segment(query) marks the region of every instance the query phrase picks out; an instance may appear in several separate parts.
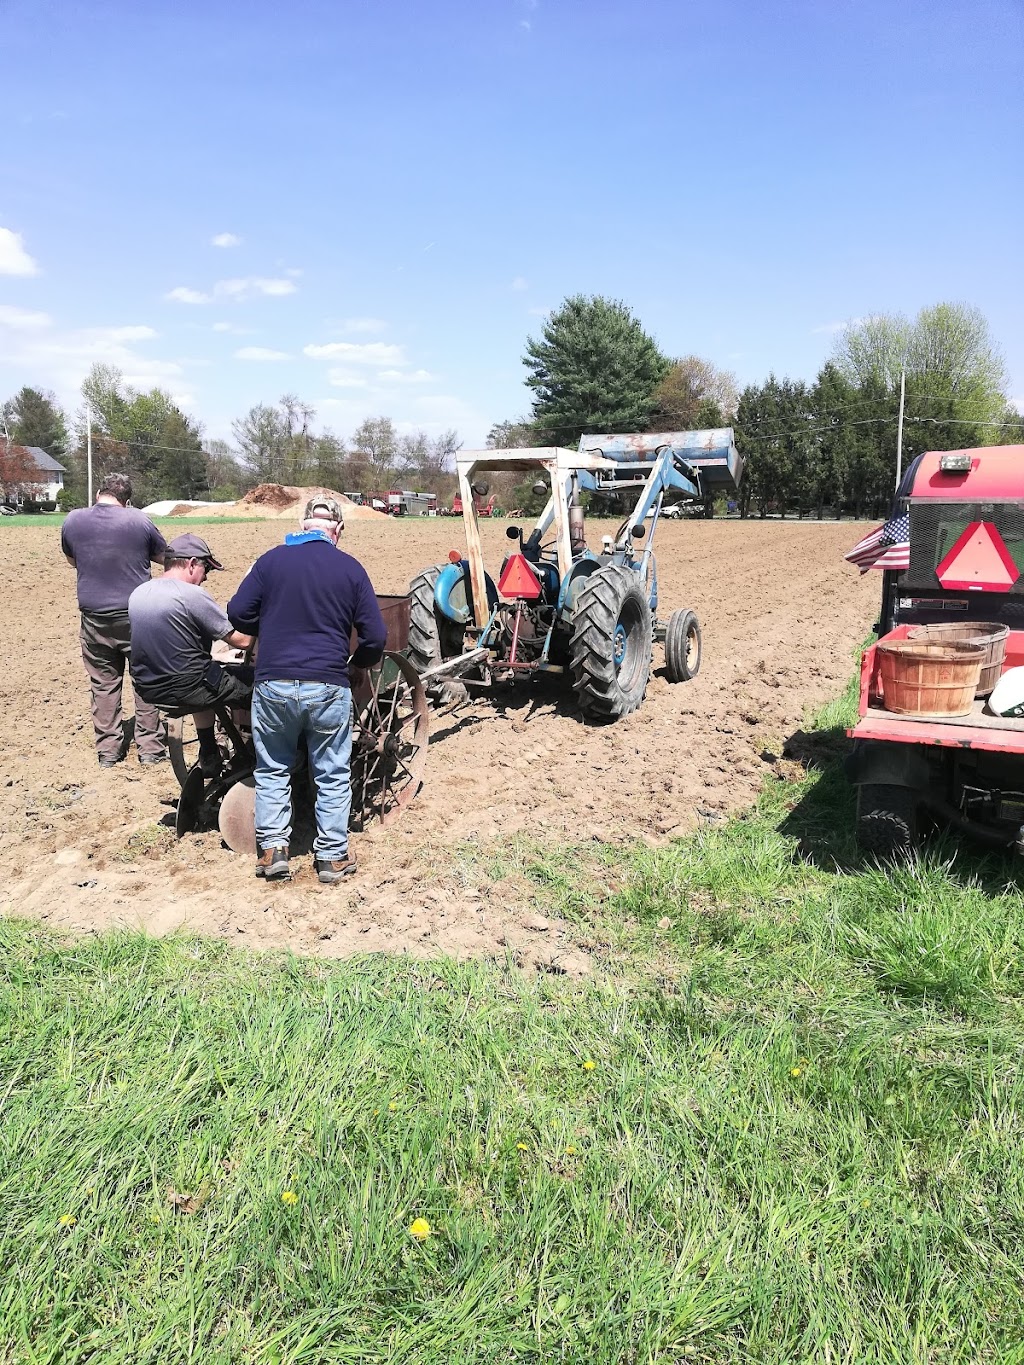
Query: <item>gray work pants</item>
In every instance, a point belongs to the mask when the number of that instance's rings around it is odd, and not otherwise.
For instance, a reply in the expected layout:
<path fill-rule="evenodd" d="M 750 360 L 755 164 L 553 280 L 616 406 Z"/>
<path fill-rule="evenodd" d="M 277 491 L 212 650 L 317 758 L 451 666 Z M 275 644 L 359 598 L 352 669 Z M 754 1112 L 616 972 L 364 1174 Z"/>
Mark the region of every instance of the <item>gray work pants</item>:
<path fill-rule="evenodd" d="M 93 722 L 98 756 L 103 759 L 118 759 L 122 754 L 123 740 L 121 697 L 124 672 L 130 656 L 130 632 L 128 612 L 91 615 L 82 611 L 80 637 L 83 661 L 91 684 Z M 135 702 L 135 738 L 140 758 L 161 755 L 164 751 L 163 731 L 158 709 L 142 700 L 133 687 Z"/>

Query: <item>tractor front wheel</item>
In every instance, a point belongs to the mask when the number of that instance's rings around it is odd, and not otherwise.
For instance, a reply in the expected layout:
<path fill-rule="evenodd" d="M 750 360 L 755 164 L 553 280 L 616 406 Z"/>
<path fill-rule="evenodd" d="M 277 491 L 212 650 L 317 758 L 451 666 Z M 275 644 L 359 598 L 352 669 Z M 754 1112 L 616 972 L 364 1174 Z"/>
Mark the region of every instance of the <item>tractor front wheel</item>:
<path fill-rule="evenodd" d="M 609 565 L 591 574 L 576 601 L 570 646 L 573 686 L 584 714 L 596 719 L 614 720 L 634 712 L 643 701 L 650 673 L 653 632 L 651 611 L 638 575 L 617 565 Z"/>
<path fill-rule="evenodd" d="M 463 648 L 463 636 L 459 627 L 454 623 L 441 618 L 435 607 L 434 591 L 437 579 L 443 566 L 435 566 L 425 570 L 413 579 L 409 587 L 410 605 L 410 617 L 408 657 L 418 674 L 445 660 L 459 655 Z"/>
<path fill-rule="evenodd" d="M 697 616 L 692 610 L 681 609 L 672 613 L 667 626 L 664 645 L 666 673 L 669 682 L 673 683 L 691 680 L 699 671 L 702 654 L 702 641 L 700 625 Z"/>

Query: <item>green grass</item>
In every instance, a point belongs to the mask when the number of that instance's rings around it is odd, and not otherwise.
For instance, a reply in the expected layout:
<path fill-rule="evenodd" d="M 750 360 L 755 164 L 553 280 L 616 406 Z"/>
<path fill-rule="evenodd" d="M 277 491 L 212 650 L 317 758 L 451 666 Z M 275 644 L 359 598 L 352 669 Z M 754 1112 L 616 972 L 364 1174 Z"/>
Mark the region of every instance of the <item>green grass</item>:
<path fill-rule="evenodd" d="M 0 516 L 0 529 L 21 526 L 53 526 L 63 524 L 65 513 L 55 512 L 53 513 L 19 513 L 12 516 Z"/>
<path fill-rule="evenodd" d="M 543 1362 L 1011 1362 L 1024 1360 L 1022 900 L 1014 864 L 945 843 L 902 872 L 862 865 L 852 844 L 852 799 L 834 765 L 835 728 L 811 737 L 825 766 L 796 781 L 771 780 L 755 811 L 661 850 L 460 848 L 451 855 L 471 872 L 523 879 L 538 907 L 571 920 L 599 959 L 592 981 L 523 976 L 511 966 L 369 958 L 340 964 L 243 954 L 220 943 L 110 936 L 67 944 L 25 922 L 0 926 L 0 1359 L 31 1362 Z M 434 1232 L 418 1244 L 407 1229 L 422 1216 Z M 196 1200 L 191 1213 L 169 1203 L 168 1191 Z"/>

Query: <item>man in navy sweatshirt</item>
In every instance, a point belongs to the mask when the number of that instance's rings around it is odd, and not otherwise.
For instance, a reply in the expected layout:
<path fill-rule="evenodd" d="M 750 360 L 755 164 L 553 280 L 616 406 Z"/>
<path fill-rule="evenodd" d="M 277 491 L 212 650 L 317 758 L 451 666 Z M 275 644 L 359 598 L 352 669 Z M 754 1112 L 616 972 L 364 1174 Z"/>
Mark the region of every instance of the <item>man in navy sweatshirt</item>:
<path fill-rule="evenodd" d="M 275 881 L 290 879 L 291 796 L 290 779 L 300 737 L 304 736 L 316 789 L 315 869 L 321 882 L 332 885 L 356 870 L 356 860 L 349 854 L 348 831 L 351 800 L 350 766 L 352 735 L 352 707 L 349 668 L 366 668 L 380 660 L 387 633 L 369 577 L 357 560 L 336 548 L 344 523 L 340 503 L 330 496 L 314 496 L 306 505 L 300 533 L 287 535 L 284 543 L 259 557 L 227 605 L 228 618 L 237 629 L 258 636 L 252 715 L 254 744 L 257 752 L 255 814 L 258 859 L 255 874 Z M 349 658 L 353 630 L 359 645 Z"/>

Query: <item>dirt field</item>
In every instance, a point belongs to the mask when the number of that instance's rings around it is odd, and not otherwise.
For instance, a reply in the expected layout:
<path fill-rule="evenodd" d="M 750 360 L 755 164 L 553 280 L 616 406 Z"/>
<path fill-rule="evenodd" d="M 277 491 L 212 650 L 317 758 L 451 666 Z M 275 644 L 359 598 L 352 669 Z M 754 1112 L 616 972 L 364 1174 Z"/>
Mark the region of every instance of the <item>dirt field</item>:
<path fill-rule="evenodd" d="M 121 924 L 163 933 L 181 926 L 255 946 L 290 945 L 297 951 L 335 956 L 373 950 L 466 956 L 513 953 L 521 963 L 575 971 L 586 967 L 563 926 L 534 921 L 527 886 L 514 878 L 492 882 L 454 869 L 445 849 L 462 840 L 487 848 L 516 833 L 547 841 L 661 841 L 750 802 L 787 736 L 811 708 L 836 694 L 852 672 L 851 652 L 875 620 L 879 575 L 859 576 L 841 557 L 862 531 L 851 524 L 663 523 L 657 531 L 661 616 L 684 604 L 698 610 L 704 633 L 704 663 L 696 680 L 672 686 L 661 675 L 661 648 L 641 711 L 614 726 L 586 726 L 559 689 L 527 686 L 433 716 L 425 787 L 398 827 L 353 838 L 360 874 L 338 889 L 318 885 L 308 852 L 298 857 L 292 884 L 269 886 L 253 877 L 250 859 L 227 852 L 216 831 L 176 841 L 158 822 L 172 813 L 178 787 L 168 764 L 144 769 L 132 753 L 113 770 L 100 770 L 95 759 L 85 676 L 79 652 L 73 572 L 61 558 L 56 527 L 0 528 L 0 590 L 6 609 L 0 764 L 0 838 L 5 866 L 0 913 L 30 915 L 77 932 Z M 442 520 L 398 521 L 352 523 L 343 546 L 363 561 L 380 592 L 404 592 L 412 574 L 461 547 L 461 523 Z M 225 602 L 253 557 L 281 540 L 282 525 L 272 522 L 202 528 L 228 571 L 211 576 L 214 595 Z M 496 568 L 505 543 L 502 522 L 484 528 L 490 563 Z"/>

